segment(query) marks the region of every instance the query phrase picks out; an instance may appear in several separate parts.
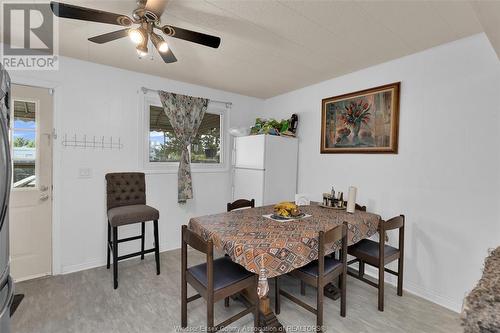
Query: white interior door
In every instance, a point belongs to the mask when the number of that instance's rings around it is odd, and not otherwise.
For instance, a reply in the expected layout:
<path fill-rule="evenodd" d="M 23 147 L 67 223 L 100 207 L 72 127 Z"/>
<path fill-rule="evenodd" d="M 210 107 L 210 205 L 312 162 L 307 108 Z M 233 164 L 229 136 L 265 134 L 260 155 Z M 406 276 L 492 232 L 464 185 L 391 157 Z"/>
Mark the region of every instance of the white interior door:
<path fill-rule="evenodd" d="M 16 281 L 24 280 L 52 274 L 52 129 L 53 99 L 48 89 L 16 85 L 12 85 L 11 102 L 11 137 L 13 168 L 12 190 L 10 198 L 10 238 L 11 274 Z"/>

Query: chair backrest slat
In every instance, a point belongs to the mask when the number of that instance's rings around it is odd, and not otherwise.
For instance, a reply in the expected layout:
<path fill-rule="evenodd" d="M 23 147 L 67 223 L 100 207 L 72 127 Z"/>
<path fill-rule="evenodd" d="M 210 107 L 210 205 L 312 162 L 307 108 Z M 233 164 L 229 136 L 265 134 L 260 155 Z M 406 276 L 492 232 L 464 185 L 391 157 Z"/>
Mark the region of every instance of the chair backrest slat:
<path fill-rule="evenodd" d="M 182 228 L 182 241 L 191 247 L 201 252 L 207 254 L 209 251 L 210 246 L 211 248 L 211 241 L 206 241 L 201 237 L 197 234 L 190 230 L 187 226 L 183 225 Z"/>
<path fill-rule="evenodd" d="M 340 240 L 342 241 L 341 247 L 342 257 L 340 258 L 344 265 L 346 265 L 347 259 L 347 229 L 348 229 L 346 221 L 341 225 L 339 225 L 334 228 L 329 230 L 326 232 L 321 231 L 319 234 L 318 255 L 318 286 L 322 285 L 323 273 L 324 273 L 325 249 L 326 244 L 330 244 L 336 242 Z"/>
<path fill-rule="evenodd" d="M 336 242 L 341 239 L 342 239 L 344 232 L 344 225 L 340 225 L 336 227 L 332 229 L 331 229 L 324 233 L 324 240 L 325 244 L 328 244 Z"/>
<path fill-rule="evenodd" d="M 227 203 L 227 211 L 229 212 L 236 209 L 247 208 L 254 208 L 255 206 L 255 200 L 253 199 L 249 200 L 245 199 L 239 199 L 231 203 Z"/>
<path fill-rule="evenodd" d="M 394 229 L 398 229 L 404 226 L 404 215 L 400 215 L 392 218 L 384 222 L 383 223 L 383 227 L 385 231 L 394 230 Z"/>
<path fill-rule="evenodd" d="M 229 212 L 236 209 L 245 208 L 254 208 L 255 206 L 255 199 L 250 200 L 244 199 L 239 199 L 233 202 L 228 202 L 227 205 L 227 211 Z"/>

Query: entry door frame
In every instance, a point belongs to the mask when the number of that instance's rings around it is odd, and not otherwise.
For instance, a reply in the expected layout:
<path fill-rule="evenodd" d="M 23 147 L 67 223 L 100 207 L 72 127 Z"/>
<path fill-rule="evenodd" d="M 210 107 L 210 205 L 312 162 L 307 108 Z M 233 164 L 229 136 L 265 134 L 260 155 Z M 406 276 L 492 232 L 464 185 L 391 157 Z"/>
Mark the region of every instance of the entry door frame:
<path fill-rule="evenodd" d="M 37 88 L 51 89 L 53 98 L 53 116 L 52 151 L 52 203 L 52 275 L 57 275 L 62 274 L 61 249 L 61 216 L 59 200 L 59 190 L 61 183 L 60 177 L 62 169 L 60 161 L 62 153 L 61 147 L 58 143 L 58 135 L 61 121 L 60 118 L 62 107 L 62 99 L 60 95 L 61 87 L 61 83 L 56 81 L 48 81 L 22 75 L 20 72 L 13 71 L 9 73 L 11 77 L 11 83 L 13 84 L 29 86 Z"/>

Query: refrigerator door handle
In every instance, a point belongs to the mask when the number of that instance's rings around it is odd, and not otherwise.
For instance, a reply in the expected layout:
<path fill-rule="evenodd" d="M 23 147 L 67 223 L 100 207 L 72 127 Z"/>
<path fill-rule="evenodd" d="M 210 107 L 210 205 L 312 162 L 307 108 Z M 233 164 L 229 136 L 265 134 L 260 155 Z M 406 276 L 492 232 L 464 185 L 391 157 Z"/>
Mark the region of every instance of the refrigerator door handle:
<path fill-rule="evenodd" d="M 0 318 L 2 318 L 7 315 L 6 312 L 11 310 L 10 309 L 14 298 L 14 286 L 12 278 L 9 275 L 7 282 L 8 288 L 8 292 L 7 294 L 8 296 L 0 311 Z M 10 316 L 10 312 L 8 315 Z"/>
<path fill-rule="evenodd" d="M 3 120 L 0 114 L 0 124 L 3 137 L 0 138 L 3 142 L 4 146 L 3 148 L 5 152 L 5 186 L 2 190 L 1 188 L 0 191 L 3 191 L 3 201 L 0 207 L 0 230 L 2 229 L 5 218 L 7 211 L 7 205 L 9 201 L 10 193 L 11 174 L 10 155 L 10 148 L 8 136 L 8 130 L 7 126 Z"/>

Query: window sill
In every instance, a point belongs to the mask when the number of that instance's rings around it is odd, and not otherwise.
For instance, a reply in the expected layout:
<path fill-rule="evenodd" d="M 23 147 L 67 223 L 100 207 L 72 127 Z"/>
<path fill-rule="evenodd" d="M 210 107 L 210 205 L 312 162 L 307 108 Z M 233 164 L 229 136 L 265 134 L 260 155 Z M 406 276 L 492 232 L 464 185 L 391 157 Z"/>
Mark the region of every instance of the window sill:
<path fill-rule="evenodd" d="M 192 174 L 201 173 L 228 173 L 230 168 L 223 166 L 219 167 L 207 168 L 200 167 L 202 168 L 191 168 L 191 172 Z M 178 167 L 173 168 L 171 167 L 162 167 L 164 168 L 152 169 L 147 169 L 143 170 L 144 173 L 148 175 L 149 174 L 177 174 L 178 172 Z"/>

